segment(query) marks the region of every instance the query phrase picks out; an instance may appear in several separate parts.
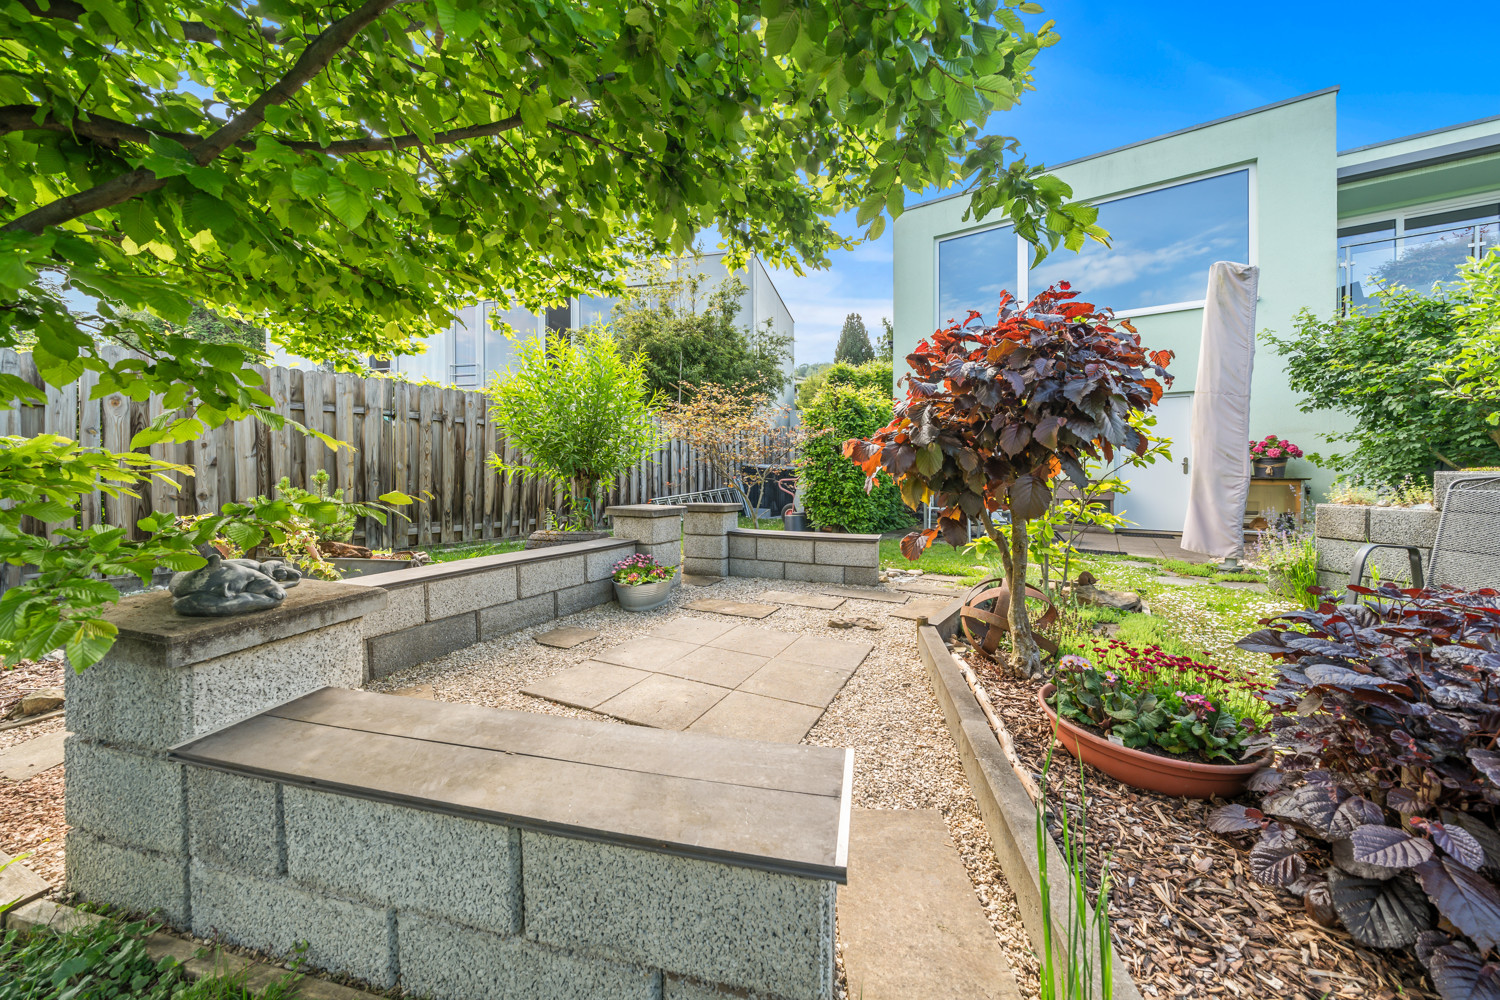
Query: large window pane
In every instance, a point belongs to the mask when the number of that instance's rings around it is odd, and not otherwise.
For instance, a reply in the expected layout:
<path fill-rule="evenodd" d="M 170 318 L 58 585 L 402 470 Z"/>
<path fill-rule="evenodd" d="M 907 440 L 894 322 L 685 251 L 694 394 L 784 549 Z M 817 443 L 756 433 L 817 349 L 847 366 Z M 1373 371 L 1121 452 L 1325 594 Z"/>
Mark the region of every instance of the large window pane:
<path fill-rule="evenodd" d="M 519 307 L 508 310 L 499 309 L 496 303 L 490 302 L 488 306 L 484 358 L 484 376 L 481 381 L 486 383 L 496 375 L 504 372 L 514 364 L 516 341 L 510 339 L 507 334 L 519 338 L 538 336 L 540 323 L 537 315 Z"/>
<path fill-rule="evenodd" d="M 938 245 L 938 323 L 945 326 L 950 320 L 964 321 L 970 309 L 978 310 L 991 321 L 996 317 L 1002 290 L 1019 297 L 1016 236 L 1012 227 L 1006 226 L 942 241 Z"/>
<path fill-rule="evenodd" d="M 1089 241 L 1079 253 L 1057 249 L 1032 270 L 1028 282 L 1030 295 L 1060 281 L 1069 281 L 1085 301 L 1120 312 L 1204 300 L 1210 264 L 1222 260 L 1249 262 L 1249 172 L 1238 171 L 1099 204 L 1098 224 L 1110 233 L 1110 247 Z"/>
<path fill-rule="evenodd" d="M 1394 265 L 1396 258 L 1395 219 L 1340 230 L 1338 235 L 1339 251 L 1339 304 L 1347 302 L 1351 307 L 1363 307 L 1373 303 L 1374 282 L 1380 273 Z"/>
<path fill-rule="evenodd" d="M 581 296 L 578 301 L 579 309 L 579 328 L 585 328 L 598 324 L 608 323 L 612 310 L 620 300 L 614 297 Z"/>

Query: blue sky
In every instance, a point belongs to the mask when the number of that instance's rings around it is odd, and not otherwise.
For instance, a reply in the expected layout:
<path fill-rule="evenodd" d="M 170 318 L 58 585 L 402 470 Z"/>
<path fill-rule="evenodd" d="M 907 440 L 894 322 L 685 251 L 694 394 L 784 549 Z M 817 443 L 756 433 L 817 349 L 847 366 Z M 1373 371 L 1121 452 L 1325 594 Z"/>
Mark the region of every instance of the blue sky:
<path fill-rule="evenodd" d="M 1127 4 L 1102 0 L 1041 0 L 1047 13 L 1032 20 L 1054 19 L 1061 41 L 1034 62 L 1035 88 L 1016 109 L 991 117 L 988 130 L 1018 137 L 1031 163 L 1058 163 L 1337 84 L 1340 150 L 1500 114 L 1500 88 L 1482 53 L 1483 43 L 1468 44 L 1461 39 L 1494 38 L 1500 17 L 1488 3 L 1363 4 L 1233 5 L 1194 3 Z M 834 255 L 831 268 L 799 277 L 787 270 L 772 275 L 796 322 L 797 363 L 831 360 L 844 315 L 858 311 L 873 334 L 891 313 L 891 239 L 889 226 L 883 238 Z M 856 233 L 852 214 L 837 221 L 841 233 Z"/>

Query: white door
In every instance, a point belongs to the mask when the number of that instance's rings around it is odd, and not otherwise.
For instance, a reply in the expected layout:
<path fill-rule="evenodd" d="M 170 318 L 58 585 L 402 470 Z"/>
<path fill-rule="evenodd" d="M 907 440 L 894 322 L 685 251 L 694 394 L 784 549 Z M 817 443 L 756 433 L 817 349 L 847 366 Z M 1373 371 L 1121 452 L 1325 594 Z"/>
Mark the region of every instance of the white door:
<path fill-rule="evenodd" d="M 1116 501 L 1115 510 L 1133 522 L 1125 527 L 1164 531 L 1181 532 L 1184 526 L 1188 499 L 1188 471 L 1191 467 L 1189 437 L 1193 398 L 1192 392 L 1164 396 L 1154 411 L 1157 418 L 1155 432 L 1157 436 L 1169 438 L 1171 459 L 1160 458 L 1153 464 L 1142 469 L 1127 466 L 1119 475 L 1130 484 L 1130 492 Z"/>

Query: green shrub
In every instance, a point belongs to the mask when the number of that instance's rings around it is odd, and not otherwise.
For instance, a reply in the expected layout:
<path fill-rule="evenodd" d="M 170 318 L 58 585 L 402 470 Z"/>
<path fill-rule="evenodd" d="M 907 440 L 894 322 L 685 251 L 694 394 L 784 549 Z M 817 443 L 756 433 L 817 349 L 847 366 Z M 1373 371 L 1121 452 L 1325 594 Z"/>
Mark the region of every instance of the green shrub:
<path fill-rule="evenodd" d="M 797 464 L 804 508 L 814 523 L 823 526 L 837 526 L 854 533 L 872 533 L 903 528 L 912 518 L 891 477 L 881 473 L 873 490 L 865 492 L 866 475 L 842 453 L 843 442 L 854 437 L 866 437 L 891 419 L 894 406 L 887 389 L 856 385 L 856 380 L 865 378 L 868 369 L 883 367 L 877 362 L 862 366 L 835 365 L 829 372 L 842 368 L 857 375 L 853 379 L 842 373 L 839 381 L 827 381 L 802 413 L 809 435 Z"/>
<path fill-rule="evenodd" d="M 808 412 L 815 406 L 818 395 L 828 386 L 843 385 L 876 390 L 883 396 L 890 398 L 893 387 L 893 367 L 890 361 L 875 360 L 859 365 L 853 365 L 846 362 L 837 362 L 806 377 L 798 388 L 797 405 L 804 413 L 805 420 Z"/>

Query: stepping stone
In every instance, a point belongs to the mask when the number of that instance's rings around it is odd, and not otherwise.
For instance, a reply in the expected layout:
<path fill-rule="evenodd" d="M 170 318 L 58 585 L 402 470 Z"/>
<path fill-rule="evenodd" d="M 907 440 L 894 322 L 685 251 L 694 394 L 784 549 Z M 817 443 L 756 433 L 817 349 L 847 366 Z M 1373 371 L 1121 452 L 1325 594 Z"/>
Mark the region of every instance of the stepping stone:
<path fill-rule="evenodd" d="M 21 863 L 13 861 L 10 855 L 0 852 L 0 905 L 12 909 L 17 908 L 47 895 L 50 890 L 48 883 Z"/>
<path fill-rule="evenodd" d="M 762 696 L 743 691 L 732 691 L 689 727 L 689 731 L 770 742 L 800 743 L 823 714 L 823 709 Z"/>
<path fill-rule="evenodd" d="M 1019 988 L 953 845 L 941 813 L 936 810 L 883 811 L 854 808 L 851 817 L 847 884 L 838 891 L 837 912 L 849 997 L 874 1000 L 1020 1000 Z"/>
<path fill-rule="evenodd" d="M 909 598 L 909 594 L 893 592 L 886 590 L 866 590 L 850 588 L 839 588 L 825 588 L 821 593 L 851 599 L 877 601 L 896 604 L 905 603 Z"/>
<path fill-rule="evenodd" d="M 594 710 L 627 722 L 663 729 L 684 730 L 730 693 L 729 689 L 659 674 L 651 674 L 619 694 L 597 705 Z"/>
<path fill-rule="evenodd" d="M 591 709 L 612 698 L 634 685 L 654 675 L 650 672 L 608 663 L 590 661 L 531 683 L 522 689 L 520 693 L 553 701 L 573 707 Z"/>
<path fill-rule="evenodd" d="M 1270 593 L 1269 587 L 1266 584 L 1258 582 L 1242 581 L 1223 581 L 1217 585 L 1230 589 L 1245 590 L 1261 593 Z"/>
<path fill-rule="evenodd" d="M 703 587 L 712 586 L 721 582 L 724 578 L 715 576 L 707 576 L 684 573 L 681 578 L 683 583 L 688 586 L 699 587 Z"/>
<path fill-rule="evenodd" d="M 37 774 L 62 764 L 64 760 L 64 742 L 67 734 L 60 731 L 39 736 L 0 751 L 0 779 L 17 782 L 26 780 Z"/>
<path fill-rule="evenodd" d="M 654 627 L 650 630 L 649 635 L 695 644 L 703 644 L 737 627 L 738 623 L 709 619 L 686 617 L 680 617 Z"/>
<path fill-rule="evenodd" d="M 707 646 L 703 646 L 659 669 L 658 672 L 686 679 L 728 688 L 735 688 L 768 663 L 767 657 L 738 651 Z"/>
<path fill-rule="evenodd" d="M 738 626 L 707 642 L 707 646 L 767 657 L 776 656 L 797 640 L 798 636 L 794 634 L 746 624 Z"/>
<path fill-rule="evenodd" d="M 647 636 L 622 643 L 594 655 L 593 659 L 608 663 L 648 670 L 656 670 L 694 650 L 697 644 L 656 636 Z"/>
<path fill-rule="evenodd" d="M 1165 585 L 1176 586 L 1215 585 L 1211 578 L 1203 578 L 1172 576 L 1160 576 L 1153 578 L 1153 582 Z"/>
<path fill-rule="evenodd" d="M 845 669 L 850 673 L 859 665 L 874 647 L 872 643 L 850 641 L 802 635 L 782 651 L 783 658 L 799 662 Z"/>
<path fill-rule="evenodd" d="M 924 622 L 938 617 L 954 600 L 950 598 L 941 598 L 916 600 L 889 612 L 890 616 L 908 619 L 918 622 Z"/>
<path fill-rule="evenodd" d="M 599 632 L 572 626 L 564 626 L 550 631 L 538 634 L 534 638 L 538 643 L 548 646 L 563 649 L 570 649 L 582 643 L 599 636 Z"/>
<path fill-rule="evenodd" d="M 904 593 L 935 596 L 958 596 L 965 592 L 968 588 L 960 584 L 933 584 L 917 582 L 915 583 L 902 583 L 894 585 L 896 590 Z"/>
<path fill-rule="evenodd" d="M 740 685 L 738 690 L 749 693 L 815 707 L 821 711 L 826 709 L 846 683 L 852 671 L 846 669 L 810 664 L 778 657 L 768 662 Z"/>
<path fill-rule="evenodd" d="M 758 619 L 763 619 L 780 609 L 774 605 L 716 599 L 700 599 L 684 605 L 685 609 Z"/>
<path fill-rule="evenodd" d="M 419 684 L 394 690 L 388 693 L 400 696 L 419 698 L 426 700 L 435 700 L 435 689 L 433 684 Z"/>
<path fill-rule="evenodd" d="M 778 604 L 806 607 L 824 610 L 834 610 L 844 603 L 845 598 L 822 594 L 796 593 L 772 590 L 764 592 L 760 596 L 761 600 Z"/>

